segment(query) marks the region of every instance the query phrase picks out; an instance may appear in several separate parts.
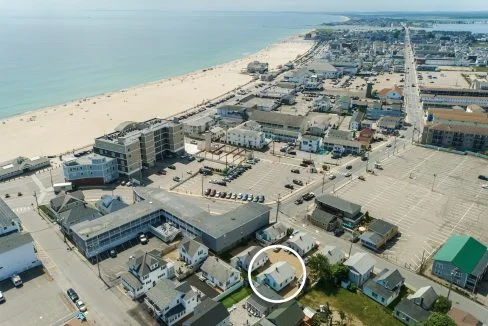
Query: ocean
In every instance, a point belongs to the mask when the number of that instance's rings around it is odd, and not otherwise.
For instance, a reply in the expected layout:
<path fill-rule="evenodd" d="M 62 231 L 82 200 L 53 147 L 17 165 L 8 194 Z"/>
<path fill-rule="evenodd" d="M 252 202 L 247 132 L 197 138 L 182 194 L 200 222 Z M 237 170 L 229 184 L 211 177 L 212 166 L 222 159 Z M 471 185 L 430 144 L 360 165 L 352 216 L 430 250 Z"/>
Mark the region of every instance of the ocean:
<path fill-rule="evenodd" d="M 224 63 L 257 51 L 275 42 L 315 27 L 324 22 L 343 21 L 345 17 L 318 13 L 224 12 L 175 12 L 153 11 L 95 11 L 39 13 L 5 12 L 0 12 L 0 119 L 32 110 L 102 93 L 118 90 Z"/>

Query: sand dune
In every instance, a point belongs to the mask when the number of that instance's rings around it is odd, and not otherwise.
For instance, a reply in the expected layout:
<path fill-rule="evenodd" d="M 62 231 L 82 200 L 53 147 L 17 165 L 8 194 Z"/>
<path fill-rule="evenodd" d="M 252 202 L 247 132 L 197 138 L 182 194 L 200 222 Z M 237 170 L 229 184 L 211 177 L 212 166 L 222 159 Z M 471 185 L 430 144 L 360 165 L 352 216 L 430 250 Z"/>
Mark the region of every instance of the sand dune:
<path fill-rule="evenodd" d="M 92 144 L 96 136 L 111 132 L 119 123 L 129 120 L 140 121 L 155 117 L 165 118 L 216 97 L 250 81 L 251 77 L 239 72 L 252 60 L 267 61 L 272 69 L 289 61 L 309 50 L 314 43 L 296 38 L 292 38 L 273 45 L 247 57 L 208 69 L 183 75 L 120 91 L 96 96 L 56 106 L 45 108 L 2 120 L 0 124 L 0 131 L 8 141 L 2 142 L 3 148 L 0 155 L 0 162 L 17 156 L 54 155 Z"/>

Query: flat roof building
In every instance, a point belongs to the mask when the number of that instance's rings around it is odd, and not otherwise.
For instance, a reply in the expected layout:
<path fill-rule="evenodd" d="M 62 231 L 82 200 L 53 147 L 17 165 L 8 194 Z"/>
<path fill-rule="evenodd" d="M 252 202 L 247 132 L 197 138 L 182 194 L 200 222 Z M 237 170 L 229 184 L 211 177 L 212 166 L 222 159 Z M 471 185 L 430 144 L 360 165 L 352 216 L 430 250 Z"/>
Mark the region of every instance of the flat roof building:
<path fill-rule="evenodd" d="M 0 181 L 4 180 L 21 175 L 24 173 L 34 171 L 45 167 L 50 166 L 50 160 L 46 157 L 42 157 L 38 156 L 30 158 L 20 156 L 15 159 L 0 163 Z"/>
<path fill-rule="evenodd" d="M 65 180 L 71 182 L 76 185 L 101 185 L 110 183 L 118 179 L 119 174 L 118 171 L 117 160 L 114 158 L 107 157 L 96 154 L 90 154 L 90 155 L 79 157 L 74 157 L 67 159 L 63 162 L 63 172 Z"/>

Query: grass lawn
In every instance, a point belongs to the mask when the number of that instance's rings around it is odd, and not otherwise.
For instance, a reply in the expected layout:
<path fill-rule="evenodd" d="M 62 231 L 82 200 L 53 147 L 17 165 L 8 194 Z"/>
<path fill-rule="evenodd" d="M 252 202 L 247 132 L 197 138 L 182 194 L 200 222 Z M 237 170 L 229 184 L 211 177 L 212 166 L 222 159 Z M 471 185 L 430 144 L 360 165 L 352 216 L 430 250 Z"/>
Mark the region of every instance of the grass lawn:
<path fill-rule="evenodd" d="M 488 72 L 488 67 L 476 67 L 474 68 L 476 72 Z"/>
<path fill-rule="evenodd" d="M 41 210 L 52 222 L 56 222 L 56 217 L 54 216 L 46 205 L 39 205 L 40 212 Z"/>
<path fill-rule="evenodd" d="M 228 296 L 221 300 L 222 304 L 227 308 L 229 308 L 238 303 L 248 296 L 252 294 L 252 289 L 249 287 L 242 287 L 237 291 L 232 293 Z"/>
<path fill-rule="evenodd" d="M 331 285 L 319 285 L 301 297 L 299 301 L 305 306 L 309 306 L 316 309 L 322 304 L 329 303 L 332 309 L 342 310 L 348 314 L 353 315 L 361 321 L 366 326 L 399 326 L 404 325 L 392 316 L 392 311 L 375 302 L 358 291 L 354 293 L 348 290 L 341 288 L 336 288 Z"/>

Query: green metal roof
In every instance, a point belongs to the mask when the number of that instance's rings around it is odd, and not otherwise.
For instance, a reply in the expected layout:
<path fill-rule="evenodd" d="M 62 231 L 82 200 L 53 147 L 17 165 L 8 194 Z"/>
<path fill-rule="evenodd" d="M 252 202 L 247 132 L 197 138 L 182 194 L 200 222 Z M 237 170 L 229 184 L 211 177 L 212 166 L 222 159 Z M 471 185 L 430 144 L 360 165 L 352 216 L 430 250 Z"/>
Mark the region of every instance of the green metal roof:
<path fill-rule="evenodd" d="M 433 258 L 434 260 L 450 262 L 451 263 L 465 273 L 471 273 L 475 268 L 486 252 L 487 251 L 487 247 L 472 237 L 457 235 L 452 235 L 440 249 Z"/>

